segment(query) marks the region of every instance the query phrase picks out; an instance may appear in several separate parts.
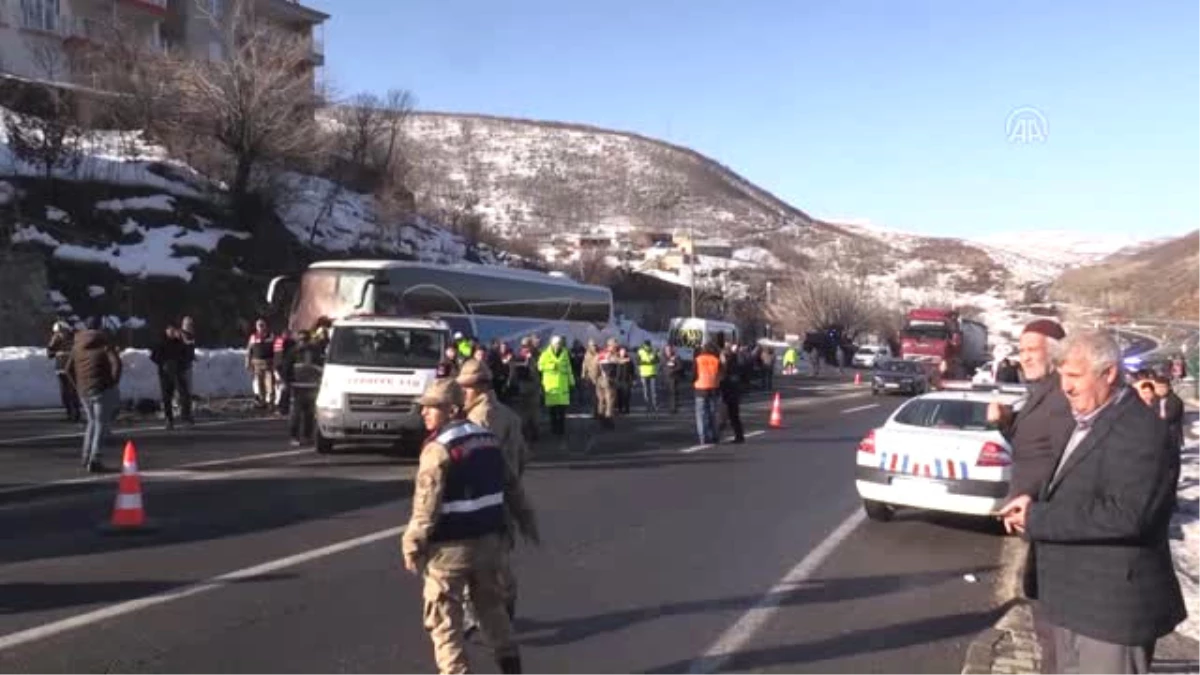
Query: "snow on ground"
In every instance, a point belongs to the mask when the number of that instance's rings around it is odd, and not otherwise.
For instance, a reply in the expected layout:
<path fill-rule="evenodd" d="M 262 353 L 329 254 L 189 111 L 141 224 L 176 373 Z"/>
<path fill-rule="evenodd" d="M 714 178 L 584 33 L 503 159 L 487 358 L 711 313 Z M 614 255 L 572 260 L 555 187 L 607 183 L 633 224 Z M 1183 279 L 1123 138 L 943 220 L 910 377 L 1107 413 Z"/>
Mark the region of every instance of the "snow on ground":
<path fill-rule="evenodd" d="M 56 222 L 65 222 L 70 220 L 69 216 L 65 211 L 53 206 L 46 206 L 46 219 Z"/>
<path fill-rule="evenodd" d="M 171 159 L 163 148 L 146 142 L 140 132 L 96 130 L 88 133 L 81 141 L 81 161 L 75 170 L 55 169 L 54 175 L 61 180 L 89 180 L 118 184 L 150 187 L 183 197 L 202 197 L 202 193 L 192 185 L 179 179 L 168 178 L 150 170 L 150 165 L 158 165 L 201 185 L 205 180 L 187 165 Z M 0 109 L 0 155 L 0 175 L 38 177 L 44 174 L 42 167 L 22 161 L 11 150 L 8 144 L 8 119 L 15 118 L 19 120 L 22 116 L 4 108 Z"/>
<path fill-rule="evenodd" d="M 154 277 L 177 277 L 189 282 L 192 277 L 191 268 L 200 262 L 199 258 L 193 256 L 175 257 L 175 247 L 193 247 L 208 251 L 214 250 L 221 239 L 227 236 L 244 237 L 249 235 L 225 230 L 211 229 L 200 231 L 189 230 L 177 225 L 152 228 L 144 228 L 134 225 L 134 229 L 142 234 L 142 241 L 130 244 L 113 244 L 106 248 L 100 249 L 71 244 L 60 244 L 53 253 L 56 258 L 77 262 L 105 264 L 124 275 L 141 278 Z"/>
<path fill-rule="evenodd" d="M 1200 640 L 1200 581 L 1198 575 L 1200 552 L 1200 475 L 1200 441 L 1192 440 L 1186 446 L 1181 457 L 1181 471 L 1177 507 L 1173 519 L 1173 529 L 1182 535 L 1181 539 L 1172 538 L 1171 547 L 1177 574 L 1183 593 L 1189 617 L 1177 627 L 1176 631 L 1195 640 Z"/>
<path fill-rule="evenodd" d="M 39 243 L 51 247 L 58 247 L 61 243 L 51 235 L 40 230 L 39 228 L 31 226 L 18 226 L 11 238 L 12 244 L 23 243 Z"/>
<path fill-rule="evenodd" d="M 168 195 L 161 194 L 149 196 L 107 200 L 95 203 L 95 208 L 99 210 L 119 211 L 138 210 L 153 210 L 169 212 L 175 212 L 175 198 Z"/>
<path fill-rule="evenodd" d="M 44 348 L 22 347 L 0 347 L 0 381 L 13 384 L 0 389 L 0 408 L 34 408 L 57 407 L 60 403 L 57 381 L 52 362 L 46 355 Z M 198 350 L 193 372 L 195 394 L 204 397 L 221 397 L 251 395 L 250 381 L 245 370 L 245 350 L 224 349 L 220 350 Z M 149 359 L 148 350 L 126 350 L 121 354 L 124 370 L 120 387 L 122 400 L 160 399 L 156 367 Z"/>
<path fill-rule="evenodd" d="M 423 262 L 448 263 L 463 261 L 468 251 L 466 240 L 418 216 L 406 224 L 379 222 L 374 197 L 344 189 L 334 189 L 331 181 L 318 177 L 288 172 L 276 177 L 279 185 L 286 195 L 278 209 L 279 218 L 298 240 L 307 244 L 316 223 L 313 245 L 332 252 L 343 252 L 359 249 L 390 249 Z M 496 262 L 485 257 L 484 263 Z"/>
<path fill-rule="evenodd" d="M 89 296 L 93 298 L 99 297 L 105 295 L 106 291 L 103 287 L 98 286 L 94 285 L 90 285 L 87 289 Z"/>

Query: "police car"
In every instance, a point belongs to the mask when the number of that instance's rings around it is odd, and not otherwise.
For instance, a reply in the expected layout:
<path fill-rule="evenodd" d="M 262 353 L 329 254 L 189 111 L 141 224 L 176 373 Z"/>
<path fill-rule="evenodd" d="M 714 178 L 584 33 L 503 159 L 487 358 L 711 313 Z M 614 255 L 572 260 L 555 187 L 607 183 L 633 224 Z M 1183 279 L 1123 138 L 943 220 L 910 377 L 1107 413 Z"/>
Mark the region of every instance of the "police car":
<path fill-rule="evenodd" d="M 860 441 L 856 454 L 856 486 L 869 519 L 889 521 L 898 506 L 982 516 L 994 515 L 1005 502 L 1011 474 L 1012 448 L 996 428 L 987 422 L 987 406 L 993 400 L 1018 408 L 1025 388 L 1020 385 L 986 386 L 946 382 L 943 390 L 914 397 L 898 408 L 882 426 L 871 431 Z"/>

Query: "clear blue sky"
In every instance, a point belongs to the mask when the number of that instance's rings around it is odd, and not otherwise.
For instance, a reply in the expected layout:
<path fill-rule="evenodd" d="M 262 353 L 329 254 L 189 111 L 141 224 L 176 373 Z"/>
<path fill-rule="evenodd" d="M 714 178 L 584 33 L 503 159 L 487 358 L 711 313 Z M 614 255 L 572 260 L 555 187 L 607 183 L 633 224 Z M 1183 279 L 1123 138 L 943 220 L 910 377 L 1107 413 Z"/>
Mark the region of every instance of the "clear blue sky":
<path fill-rule="evenodd" d="M 401 87 L 414 92 L 420 109 L 487 113 L 587 123 L 641 133 L 694 147 L 814 216 L 860 218 L 893 228 L 938 235 L 1054 229 L 1163 236 L 1188 232 L 1200 223 L 1200 79 L 1197 2 L 1193 0 L 1053 0 L 827 1 L 799 0 L 306 0 L 333 15 L 325 30 L 327 75 L 345 93 Z M 1012 143 L 1006 132 L 1006 117 L 1022 105 L 1035 107 L 1047 122 L 1045 143 Z"/>

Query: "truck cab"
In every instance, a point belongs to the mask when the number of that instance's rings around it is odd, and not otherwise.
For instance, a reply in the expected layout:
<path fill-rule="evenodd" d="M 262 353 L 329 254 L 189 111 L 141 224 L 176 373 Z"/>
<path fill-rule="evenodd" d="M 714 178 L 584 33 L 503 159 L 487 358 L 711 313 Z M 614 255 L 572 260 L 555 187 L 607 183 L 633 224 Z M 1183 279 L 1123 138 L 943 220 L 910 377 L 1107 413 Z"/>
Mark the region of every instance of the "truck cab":
<path fill-rule="evenodd" d="M 417 454 L 424 436 L 423 425 L 416 402 L 436 376 L 436 368 L 450 339 L 450 329 L 444 321 L 378 316 L 351 316 L 334 322 L 331 328 L 322 378 L 316 402 L 317 452 L 331 453 L 337 444 L 388 444 L 407 454 Z"/>

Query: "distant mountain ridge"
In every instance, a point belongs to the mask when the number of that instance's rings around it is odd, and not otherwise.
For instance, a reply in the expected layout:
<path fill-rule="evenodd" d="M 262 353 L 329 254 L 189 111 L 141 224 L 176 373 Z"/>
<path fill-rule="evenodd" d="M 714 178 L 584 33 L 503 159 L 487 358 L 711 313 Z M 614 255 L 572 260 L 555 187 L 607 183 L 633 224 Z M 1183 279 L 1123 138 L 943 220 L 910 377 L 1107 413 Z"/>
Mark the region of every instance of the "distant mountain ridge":
<path fill-rule="evenodd" d="M 555 234 L 648 231 L 671 231 L 732 240 L 740 247 L 768 249 L 784 269 L 823 269 L 843 272 L 907 301 L 920 302 L 923 296 L 940 296 L 949 302 L 976 303 L 989 298 L 1015 300 L 1030 286 L 1047 286 L 1069 268 L 1090 263 L 1124 248 L 1151 245 L 1131 237 L 1100 238 L 1080 233 L 1000 234 L 964 239 L 915 235 L 852 222 L 842 223 L 818 218 L 757 185 L 729 167 L 690 148 L 629 131 L 616 131 L 585 124 L 522 119 L 478 114 L 418 112 L 410 119 L 406 135 L 414 169 L 409 181 L 418 203 L 468 211 L 482 218 L 483 226 L 504 238 L 544 241 Z"/>

